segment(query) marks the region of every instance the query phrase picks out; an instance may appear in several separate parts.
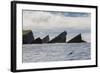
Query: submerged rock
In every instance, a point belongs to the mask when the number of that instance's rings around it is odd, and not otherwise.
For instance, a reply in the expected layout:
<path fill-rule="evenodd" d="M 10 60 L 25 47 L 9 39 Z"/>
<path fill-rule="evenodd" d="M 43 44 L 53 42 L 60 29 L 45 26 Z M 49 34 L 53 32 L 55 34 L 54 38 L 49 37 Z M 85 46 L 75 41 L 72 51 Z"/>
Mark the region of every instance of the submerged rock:
<path fill-rule="evenodd" d="M 78 43 L 87 42 L 83 40 L 82 39 L 82 38 L 81 34 L 79 34 L 73 38 L 66 43 Z"/>
<path fill-rule="evenodd" d="M 23 44 L 31 44 L 34 39 L 33 34 L 31 30 L 23 30 L 23 36 L 22 34 L 23 38 Z"/>
<path fill-rule="evenodd" d="M 48 35 L 42 39 L 42 43 L 48 43 L 49 41 L 49 35 Z"/>
<path fill-rule="evenodd" d="M 63 32 L 56 37 L 50 41 L 48 42 L 51 43 L 65 43 L 66 42 L 66 38 L 67 32 L 65 31 Z"/>

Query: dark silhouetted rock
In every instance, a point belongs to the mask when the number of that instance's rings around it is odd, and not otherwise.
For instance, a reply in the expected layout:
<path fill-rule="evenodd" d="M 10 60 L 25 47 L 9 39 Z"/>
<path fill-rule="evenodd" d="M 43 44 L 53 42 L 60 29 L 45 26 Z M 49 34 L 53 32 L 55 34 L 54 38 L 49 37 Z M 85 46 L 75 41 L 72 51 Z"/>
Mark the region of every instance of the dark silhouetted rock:
<path fill-rule="evenodd" d="M 34 39 L 33 34 L 31 30 L 23 30 L 23 44 L 31 44 Z"/>
<path fill-rule="evenodd" d="M 50 41 L 48 42 L 51 43 L 65 43 L 66 42 L 66 38 L 67 32 L 65 31 L 63 32 L 56 37 Z"/>
<path fill-rule="evenodd" d="M 37 39 L 33 40 L 32 44 L 42 44 L 42 40 L 39 36 Z"/>
<path fill-rule="evenodd" d="M 76 36 L 75 37 L 68 41 L 68 43 L 78 43 L 87 42 L 83 40 L 82 39 L 81 34 L 80 34 Z"/>
<path fill-rule="evenodd" d="M 42 39 L 42 43 L 48 43 L 49 41 L 49 35 L 48 35 Z"/>

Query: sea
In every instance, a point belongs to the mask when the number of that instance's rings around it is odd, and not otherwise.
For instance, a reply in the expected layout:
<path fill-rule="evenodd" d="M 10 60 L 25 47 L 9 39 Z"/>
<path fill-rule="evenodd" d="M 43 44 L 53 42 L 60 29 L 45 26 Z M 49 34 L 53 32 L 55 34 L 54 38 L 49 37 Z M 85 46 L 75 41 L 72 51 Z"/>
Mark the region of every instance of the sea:
<path fill-rule="evenodd" d="M 45 62 L 60 61 L 67 61 L 71 60 L 69 61 L 76 60 L 87 60 L 91 59 L 91 44 L 89 43 L 51 43 L 47 44 L 43 43 L 45 44 L 23 44 L 22 51 L 22 62 L 24 63 L 39 62 Z"/>

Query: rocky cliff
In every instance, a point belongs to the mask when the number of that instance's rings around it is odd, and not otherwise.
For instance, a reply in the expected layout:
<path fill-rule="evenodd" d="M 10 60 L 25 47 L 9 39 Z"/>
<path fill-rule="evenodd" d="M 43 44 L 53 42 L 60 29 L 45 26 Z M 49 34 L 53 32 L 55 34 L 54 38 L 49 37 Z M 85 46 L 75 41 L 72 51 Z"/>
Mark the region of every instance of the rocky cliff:
<path fill-rule="evenodd" d="M 23 44 L 31 44 L 34 39 L 33 34 L 31 30 L 24 30 L 22 31 L 23 33 L 22 37 L 23 35 Z"/>

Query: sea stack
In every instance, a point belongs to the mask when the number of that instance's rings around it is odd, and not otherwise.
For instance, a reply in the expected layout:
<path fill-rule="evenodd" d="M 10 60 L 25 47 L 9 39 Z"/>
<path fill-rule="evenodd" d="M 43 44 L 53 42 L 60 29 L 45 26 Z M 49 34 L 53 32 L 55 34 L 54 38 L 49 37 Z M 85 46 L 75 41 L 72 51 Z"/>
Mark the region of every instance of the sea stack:
<path fill-rule="evenodd" d="M 49 35 L 48 35 L 42 39 L 42 43 L 48 43 L 49 41 Z"/>
<path fill-rule="evenodd" d="M 65 43 L 66 42 L 66 38 L 67 32 L 65 31 L 63 32 L 56 37 L 47 43 Z"/>
<path fill-rule="evenodd" d="M 33 34 L 31 30 L 23 30 L 22 34 L 23 33 L 22 37 L 23 35 L 23 44 L 31 44 L 34 39 Z"/>
<path fill-rule="evenodd" d="M 39 36 L 37 39 L 33 40 L 32 44 L 42 44 L 42 40 Z"/>
<path fill-rule="evenodd" d="M 82 38 L 81 34 L 79 34 L 73 38 L 66 43 L 83 43 L 84 42 L 85 43 L 87 41 L 82 40 Z"/>

